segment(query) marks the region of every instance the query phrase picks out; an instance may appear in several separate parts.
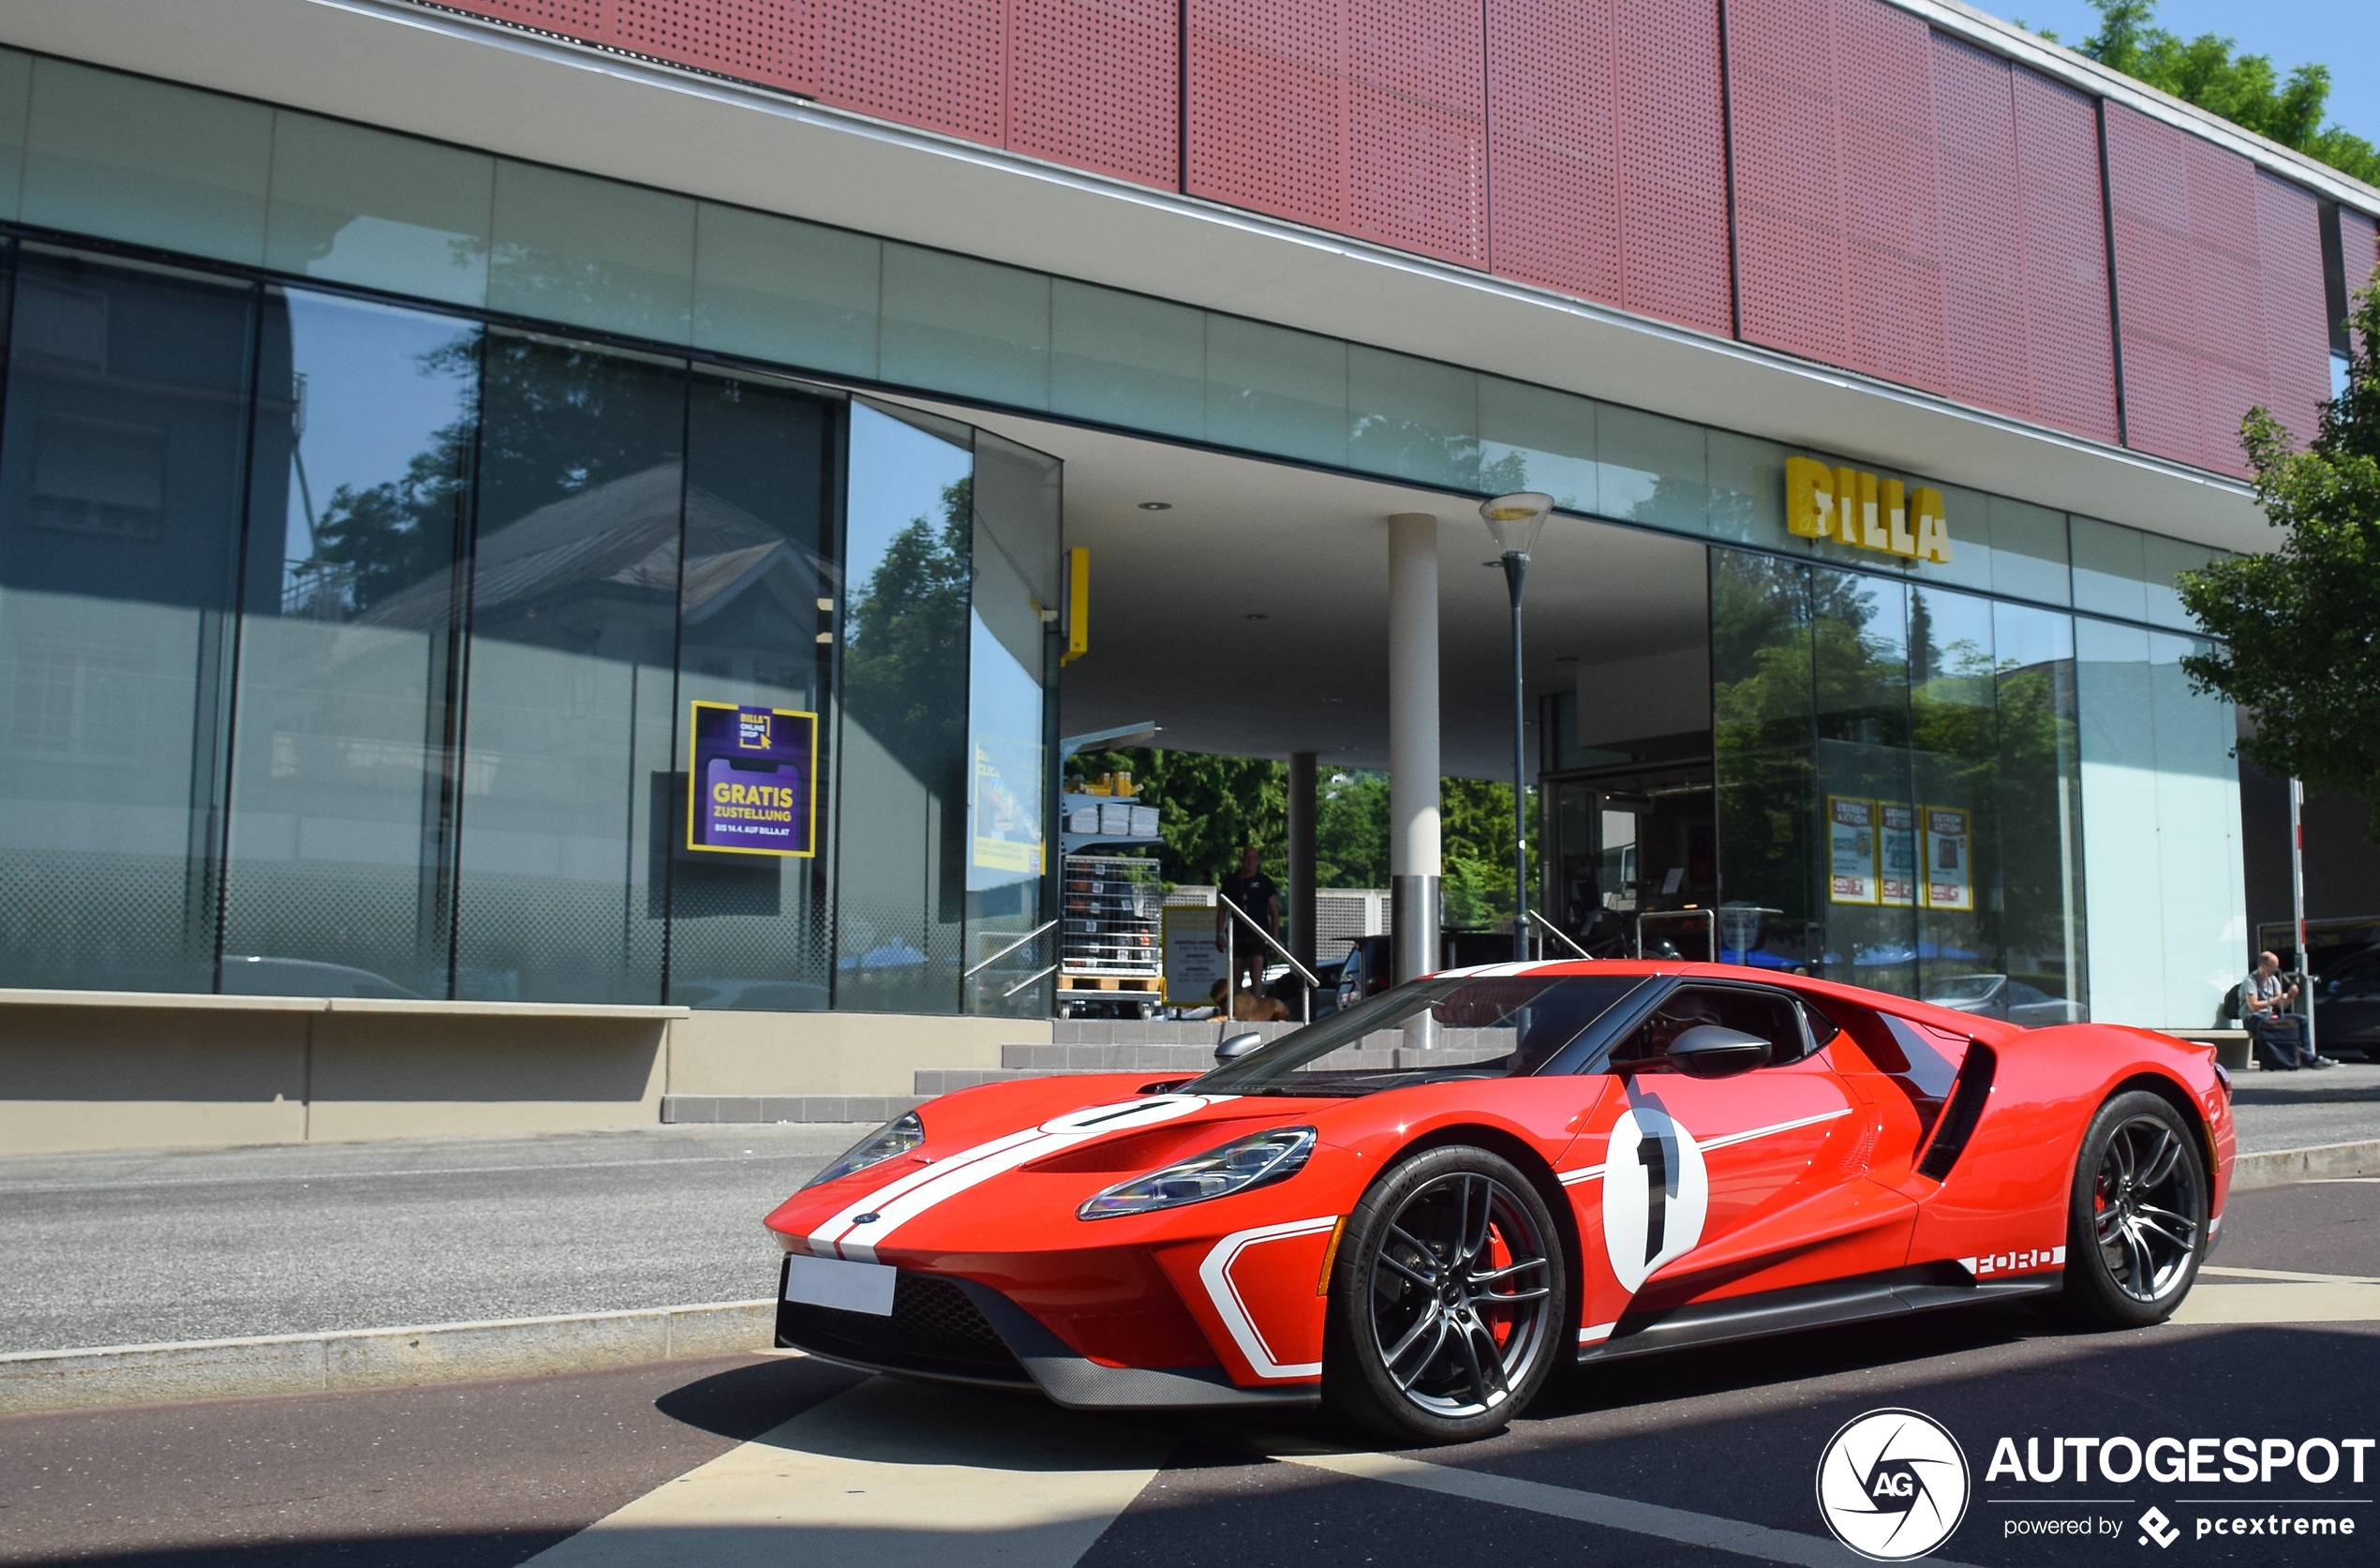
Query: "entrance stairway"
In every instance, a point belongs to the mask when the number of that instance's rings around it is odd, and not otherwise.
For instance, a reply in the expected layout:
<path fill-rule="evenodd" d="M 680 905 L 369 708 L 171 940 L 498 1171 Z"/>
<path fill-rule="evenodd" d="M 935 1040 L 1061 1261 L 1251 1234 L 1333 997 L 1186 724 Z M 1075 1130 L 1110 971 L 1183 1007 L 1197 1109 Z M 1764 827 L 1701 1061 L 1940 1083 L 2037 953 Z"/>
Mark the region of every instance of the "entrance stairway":
<path fill-rule="evenodd" d="M 1113 1072 L 1147 1073 L 1153 1078 L 1195 1076 L 1215 1066 L 1213 1052 L 1222 1038 L 1253 1031 L 1270 1040 L 1299 1026 L 1293 1023 L 1142 1021 L 1058 1020 L 1053 1024 L 1053 1042 L 1003 1045 L 999 1068 L 918 1069 L 914 1076 L 914 1091 L 921 1099 L 984 1083 L 1024 1078 Z"/>

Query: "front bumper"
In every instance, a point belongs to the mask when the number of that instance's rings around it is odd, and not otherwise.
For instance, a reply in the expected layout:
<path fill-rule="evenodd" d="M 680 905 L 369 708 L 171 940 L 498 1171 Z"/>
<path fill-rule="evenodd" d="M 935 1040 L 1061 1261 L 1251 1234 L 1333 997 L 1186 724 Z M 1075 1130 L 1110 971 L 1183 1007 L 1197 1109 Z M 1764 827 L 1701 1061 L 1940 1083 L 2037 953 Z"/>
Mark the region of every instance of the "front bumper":
<path fill-rule="evenodd" d="M 1083 1357 L 1001 1292 L 971 1279 L 908 1269 L 900 1270 L 889 1317 L 813 1306 L 784 1299 L 787 1264 L 781 1266 L 775 1343 L 828 1360 L 870 1371 L 950 1382 L 1037 1391 L 1064 1408 L 1108 1411 L 1306 1406 L 1317 1402 L 1319 1388 L 1244 1389 L 1234 1385 L 1221 1366 L 1116 1367 Z"/>

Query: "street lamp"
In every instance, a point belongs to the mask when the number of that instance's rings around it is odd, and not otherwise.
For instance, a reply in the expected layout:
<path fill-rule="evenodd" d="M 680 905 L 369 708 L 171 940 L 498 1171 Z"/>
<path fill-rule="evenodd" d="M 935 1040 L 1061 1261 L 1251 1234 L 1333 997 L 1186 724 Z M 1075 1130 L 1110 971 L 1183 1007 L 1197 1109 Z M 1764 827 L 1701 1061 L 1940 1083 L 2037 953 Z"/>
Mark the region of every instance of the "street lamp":
<path fill-rule="evenodd" d="M 1513 929 L 1515 960 L 1528 959 L 1525 724 L 1522 609 L 1525 579 L 1530 553 L 1554 504 L 1551 497 L 1542 493 L 1520 492 L 1497 497 L 1482 502 L 1479 510 L 1499 551 L 1509 589 L 1510 607 L 1513 741 L 1515 908 Z"/>

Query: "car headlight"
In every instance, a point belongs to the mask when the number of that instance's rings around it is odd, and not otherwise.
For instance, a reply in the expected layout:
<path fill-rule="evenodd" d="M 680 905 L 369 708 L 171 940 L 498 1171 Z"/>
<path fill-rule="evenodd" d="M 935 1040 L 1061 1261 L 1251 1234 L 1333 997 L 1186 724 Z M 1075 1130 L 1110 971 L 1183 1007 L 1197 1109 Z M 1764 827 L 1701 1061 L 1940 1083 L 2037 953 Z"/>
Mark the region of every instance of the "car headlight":
<path fill-rule="evenodd" d="M 1309 1126 L 1268 1130 L 1217 1147 L 1190 1159 L 1106 1188 L 1084 1202 L 1077 1213 L 1084 1220 L 1144 1213 L 1210 1200 L 1286 1179 L 1304 1165 L 1316 1141 L 1316 1129 Z"/>
<path fill-rule="evenodd" d="M 803 1190 L 830 1183 L 849 1174 L 914 1151 L 926 1141 L 921 1116 L 914 1110 L 894 1120 L 850 1149 L 804 1186 Z"/>

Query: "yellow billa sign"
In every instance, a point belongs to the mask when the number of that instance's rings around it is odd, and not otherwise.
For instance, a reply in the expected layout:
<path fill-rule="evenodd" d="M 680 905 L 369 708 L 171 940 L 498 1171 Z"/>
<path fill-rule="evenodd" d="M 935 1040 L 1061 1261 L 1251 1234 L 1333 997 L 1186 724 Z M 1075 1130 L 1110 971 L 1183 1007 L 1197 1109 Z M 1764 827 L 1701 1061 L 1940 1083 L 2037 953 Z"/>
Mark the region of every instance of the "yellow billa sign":
<path fill-rule="evenodd" d="M 1787 528 L 1798 537 L 1825 539 L 1912 560 L 1947 564 L 1950 559 L 1950 540 L 1942 496 L 1935 487 L 1920 486 L 1911 494 L 1901 482 L 1848 468 L 1831 468 L 1809 458 L 1791 457 L 1786 464 Z"/>

